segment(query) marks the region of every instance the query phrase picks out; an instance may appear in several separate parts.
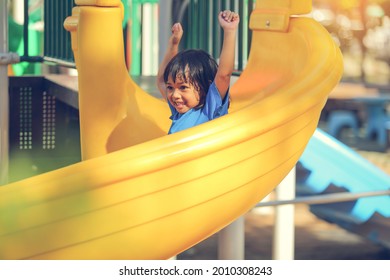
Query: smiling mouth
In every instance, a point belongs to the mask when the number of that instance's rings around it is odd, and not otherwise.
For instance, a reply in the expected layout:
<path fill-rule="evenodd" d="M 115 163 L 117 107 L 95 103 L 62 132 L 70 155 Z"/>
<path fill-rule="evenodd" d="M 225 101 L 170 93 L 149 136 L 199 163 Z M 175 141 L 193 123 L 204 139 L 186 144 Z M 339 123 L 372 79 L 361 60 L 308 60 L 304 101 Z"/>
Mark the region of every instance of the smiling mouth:
<path fill-rule="evenodd" d="M 184 107 L 184 103 L 182 102 L 173 102 L 174 106 L 177 108 L 183 108 Z"/>

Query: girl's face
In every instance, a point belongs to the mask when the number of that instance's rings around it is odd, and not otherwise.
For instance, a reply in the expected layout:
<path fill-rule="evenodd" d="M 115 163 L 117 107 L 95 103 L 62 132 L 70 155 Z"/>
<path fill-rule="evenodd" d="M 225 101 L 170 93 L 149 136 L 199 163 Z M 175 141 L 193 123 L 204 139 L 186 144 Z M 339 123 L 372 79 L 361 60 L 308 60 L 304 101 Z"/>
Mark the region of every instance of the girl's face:
<path fill-rule="evenodd" d="M 199 103 L 200 97 L 199 93 L 191 83 L 185 81 L 181 75 L 177 75 L 175 83 L 170 75 L 166 84 L 167 94 L 168 101 L 174 106 L 179 113 L 184 114 L 192 108 L 196 107 Z"/>

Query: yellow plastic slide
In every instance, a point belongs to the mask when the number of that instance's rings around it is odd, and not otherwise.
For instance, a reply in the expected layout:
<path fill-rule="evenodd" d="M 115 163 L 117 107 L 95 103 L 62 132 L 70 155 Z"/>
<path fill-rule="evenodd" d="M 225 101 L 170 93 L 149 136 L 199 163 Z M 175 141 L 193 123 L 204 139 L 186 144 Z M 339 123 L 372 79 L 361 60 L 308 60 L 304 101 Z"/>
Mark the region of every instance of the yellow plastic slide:
<path fill-rule="evenodd" d="M 100 0 L 76 0 L 78 6 L 74 8 L 72 16 L 66 19 L 65 28 L 71 32 L 73 49 L 79 76 L 79 100 L 83 161 L 77 164 L 1 187 L 0 192 L 0 259 L 166 259 L 179 253 L 215 233 L 246 212 L 275 188 L 297 162 L 316 128 L 320 114 L 329 93 L 339 81 L 343 69 L 341 53 L 325 29 L 311 18 L 295 16 L 311 12 L 311 0 L 258 0 L 249 21 L 253 33 L 251 50 L 247 67 L 232 88 L 231 106 L 229 114 L 218 119 L 172 135 L 166 135 L 170 124 L 168 107 L 166 103 L 147 94 L 131 80 L 125 69 L 121 25 L 122 8 L 120 1 Z"/>

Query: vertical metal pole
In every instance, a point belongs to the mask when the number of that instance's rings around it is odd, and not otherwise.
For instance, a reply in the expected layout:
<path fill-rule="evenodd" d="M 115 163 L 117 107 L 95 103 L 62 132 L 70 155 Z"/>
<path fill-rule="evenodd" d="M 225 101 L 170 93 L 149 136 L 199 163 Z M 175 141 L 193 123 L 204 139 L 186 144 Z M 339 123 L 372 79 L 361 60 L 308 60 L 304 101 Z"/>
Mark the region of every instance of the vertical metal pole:
<path fill-rule="evenodd" d="M 250 51 L 252 38 L 252 30 L 248 28 L 247 43 L 247 52 L 249 55 Z M 249 21 L 251 14 L 252 14 L 254 5 L 253 0 L 248 0 L 248 21 L 247 25 L 249 28 Z"/>
<path fill-rule="evenodd" d="M 218 260 L 244 260 L 245 237 L 244 224 L 244 217 L 240 217 L 235 221 L 222 230 L 218 234 Z"/>
<path fill-rule="evenodd" d="M 213 47 L 212 56 L 217 59 L 219 58 L 220 53 L 222 45 L 222 38 L 223 40 L 222 33 L 221 28 L 220 28 L 217 15 L 221 10 L 221 5 L 220 1 L 212 1 L 213 3 L 213 9 L 212 7 L 213 14 L 212 29 Z"/>
<path fill-rule="evenodd" d="M 24 0 L 13 0 L 12 3 L 13 12 L 12 16 L 16 23 L 21 24 L 23 24 L 24 20 Z"/>
<path fill-rule="evenodd" d="M 24 0 L 24 14 L 23 29 L 24 51 L 23 55 L 24 57 L 28 57 L 29 55 L 29 23 L 28 4 L 28 0 Z"/>
<path fill-rule="evenodd" d="M 8 180 L 9 156 L 9 104 L 8 81 L 8 73 L 7 69 L 8 65 L 0 65 L 0 185 L 6 184 Z M 8 53 L 8 11 L 7 0 L 0 0 L 0 53 Z"/>
<path fill-rule="evenodd" d="M 131 50 L 130 59 L 129 64 L 130 62 L 130 73 L 133 75 L 141 75 L 142 67 L 141 63 L 142 51 L 141 25 L 142 16 L 141 11 L 141 4 L 134 1 L 130 1 L 131 23 L 130 29 Z"/>
<path fill-rule="evenodd" d="M 164 57 L 168 43 L 171 33 L 171 28 L 173 24 L 172 19 L 173 18 L 172 11 L 172 0 L 160 0 L 159 3 L 159 7 L 158 38 L 158 56 L 159 64 L 160 64 Z M 169 259 L 172 260 L 176 260 L 178 256 L 174 256 Z"/>
<path fill-rule="evenodd" d="M 171 34 L 172 20 L 172 0 L 160 0 L 159 9 L 158 40 L 159 40 L 158 44 L 159 48 L 159 63 L 162 61 L 165 54 L 169 39 Z"/>
<path fill-rule="evenodd" d="M 295 239 L 294 231 L 295 227 L 294 222 L 294 213 L 295 207 L 292 203 L 288 205 L 282 205 L 276 206 L 275 211 L 275 220 L 273 242 L 273 254 L 272 258 L 275 260 L 294 260 L 294 237 Z M 296 180 L 296 168 L 294 167 L 282 182 L 278 186 L 275 191 L 276 195 L 276 200 L 292 200 L 295 198 Z"/>

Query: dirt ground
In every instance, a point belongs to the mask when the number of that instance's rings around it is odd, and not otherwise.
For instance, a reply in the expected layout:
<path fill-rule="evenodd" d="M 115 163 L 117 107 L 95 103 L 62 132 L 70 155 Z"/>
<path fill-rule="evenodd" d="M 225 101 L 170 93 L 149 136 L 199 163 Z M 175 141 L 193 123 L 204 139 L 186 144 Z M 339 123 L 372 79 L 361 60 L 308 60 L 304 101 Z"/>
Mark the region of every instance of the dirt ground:
<path fill-rule="evenodd" d="M 386 249 L 347 231 L 334 224 L 330 224 L 324 221 L 319 219 L 311 213 L 306 205 L 295 205 L 295 255 L 294 259 L 299 260 L 390 260 L 390 251 Z M 266 209 L 270 211 L 251 211 L 245 215 L 245 259 L 250 260 L 272 260 L 272 246 L 274 217 L 272 209 Z M 197 260 L 214 260 L 218 259 L 218 234 L 216 234 L 179 255 L 176 259 Z"/>

